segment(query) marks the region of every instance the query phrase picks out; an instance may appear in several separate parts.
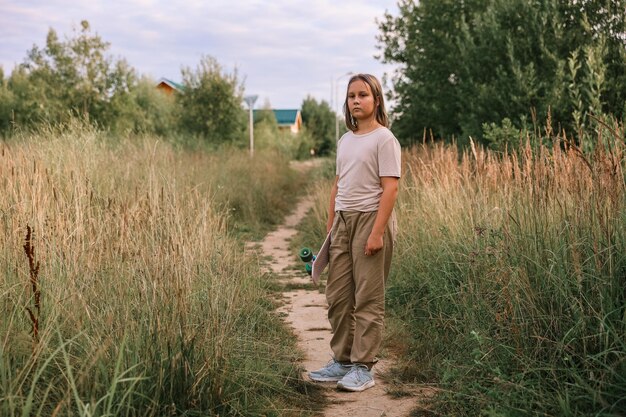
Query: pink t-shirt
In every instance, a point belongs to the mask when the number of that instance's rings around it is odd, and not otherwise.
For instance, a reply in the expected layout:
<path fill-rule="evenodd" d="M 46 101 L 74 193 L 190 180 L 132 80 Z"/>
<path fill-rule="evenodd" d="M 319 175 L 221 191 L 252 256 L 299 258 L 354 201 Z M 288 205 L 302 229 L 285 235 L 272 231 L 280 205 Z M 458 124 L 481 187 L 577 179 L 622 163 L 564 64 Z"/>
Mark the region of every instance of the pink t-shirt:
<path fill-rule="evenodd" d="M 337 145 L 337 163 L 336 174 L 338 178 L 338 190 L 335 201 L 335 211 L 355 211 L 366 212 L 377 211 L 382 193 L 381 177 L 401 177 L 401 149 L 399 143 L 391 131 L 385 127 L 379 127 L 371 132 L 360 135 L 350 131 L 343 135 Z"/>

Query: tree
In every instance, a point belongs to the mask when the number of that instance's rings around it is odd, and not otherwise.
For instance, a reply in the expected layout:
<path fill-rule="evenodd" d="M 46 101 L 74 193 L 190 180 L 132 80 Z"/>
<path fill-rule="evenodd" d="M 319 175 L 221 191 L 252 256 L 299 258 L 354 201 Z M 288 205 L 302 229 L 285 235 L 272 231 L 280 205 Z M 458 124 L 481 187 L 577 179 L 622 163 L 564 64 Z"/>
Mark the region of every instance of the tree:
<path fill-rule="evenodd" d="M 13 112 L 14 98 L 12 93 L 8 87 L 8 80 L 4 76 L 4 71 L 0 65 L 0 135 L 3 132 L 7 132 L 11 129 L 13 117 Z"/>
<path fill-rule="evenodd" d="M 567 94 L 570 99 L 566 102 L 568 114 L 572 115 L 574 127 L 578 129 L 588 126 L 587 115 L 605 113 L 612 114 L 618 117 L 626 117 L 626 50 L 626 0 L 586 0 L 570 1 L 562 0 L 558 2 L 564 28 L 564 48 L 561 54 L 567 59 Z"/>
<path fill-rule="evenodd" d="M 275 115 L 270 101 L 266 99 L 262 107 L 254 112 L 254 126 L 260 125 L 264 125 L 268 127 L 273 131 L 278 132 L 278 123 Z"/>
<path fill-rule="evenodd" d="M 461 65 L 458 58 L 460 52 L 456 36 L 464 20 L 470 20 L 475 7 L 471 1 L 443 0 L 423 0 L 418 3 L 411 0 L 402 0 L 398 2 L 399 16 L 394 16 L 387 12 L 379 25 L 381 31 L 378 40 L 383 53 L 380 58 L 387 63 L 398 63 L 402 65 L 392 77 L 394 88 L 390 92 L 388 98 L 397 104 L 391 111 L 393 127 L 401 142 L 405 144 L 422 139 L 424 129 L 431 130 L 438 136 L 451 136 L 460 133 L 459 116 L 461 110 L 459 99 L 459 76 Z"/>
<path fill-rule="evenodd" d="M 553 0 L 536 0 L 532 2 L 521 0 L 491 0 L 485 9 L 474 15 L 472 21 L 463 21 L 459 35 L 459 61 L 463 63 L 460 69 L 459 85 L 460 89 L 459 100 L 463 110 L 458 117 L 461 133 L 467 136 L 482 137 L 483 123 L 500 123 L 505 119 L 510 119 L 518 128 L 525 124 L 525 120 L 533 109 L 540 115 L 545 115 L 551 107 L 559 120 L 566 118 L 564 113 L 559 113 L 565 79 L 564 71 L 565 63 L 555 51 L 562 47 L 563 38 L 557 6 Z"/>
<path fill-rule="evenodd" d="M 626 28 L 626 0 L 532 0 L 462 0 L 400 0 L 398 17 L 387 14 L 379 24 L 381 31 L 379 38 L 383 61 L 402 64 L 393 78 L 396 105 L 393 110 L 394 129 L 404 142 L 421 138 L 423 129 L 432 129 L 436 136 L 450 137 L 455 135 L 481 137 L 485 125 L 499 124 L 507 118 L 512 127 L 523 128 L 531 111 L 544 118 L 549 111 L 561 127 L 572 129 L 583 126 L 589 113 L 610 113 L 623 118 L 626 93 Z"/>
<path fill-rule="evenodd" d="M 50 28 L 46 40 L 46 47 L 42 49 L 35 46 L 28 52 L 26 60 L 12 72 L 9 84 L 16 98 L 16 118 L 19 123 L 27 126 L 34 121 L 55 123 L 65 120 L 73 114 L 100 125 L 107 126 L 111 124 L 111 118 L 120 112 L 113 104 L 122 102 L 119 96 L 127 96 L 137 80 L 134 71 L 123 59 L 115 61 L 105 54 L 110 45 L 97 35 L 92 35 L 88 21 L 82 21 L 80 33 L 62 42 L 54 30 Z"/>
<path fill-rule="evenodd" d="M 155 88 L 155 80 L 145 76 L 139 79 L 127 95 L 119 95 L 114 98 L 111 108 L 116 110 L 117 114 L 111 114 L 111 130 L 120 132 L 153 133 L 162 136 L 166 136 L 175 132 L 177 127 L 176 98 Z"/>
<path fill-rule="evenodd" d="M 182 127 L 191 133 L 204 137 L 208 142 L 215 143 L 234 142 L 243 138 L 246 127 L 246 113 L 241 104 L 243 91 L 243 85 L 239 83 L 237 70 L 230 74 L 224 73 L 222 68 L 215 58 L 208 56 L 204 56 L 196 69 L 184 68 L 182 72 L 184 92 L 178 96 L 180 107 L 180 116 Z"/>
<path fill-rule="evenodd" d="M 309 96 L 303 100 L 301 108 L 302 121 L 305 128 L 311 136 L 313 140 L 313 148 L 316 155 L 326 155 L 332 152 L 335 148 L 335 114 L 326 101 L 317 102 L 313 97 Z"/>

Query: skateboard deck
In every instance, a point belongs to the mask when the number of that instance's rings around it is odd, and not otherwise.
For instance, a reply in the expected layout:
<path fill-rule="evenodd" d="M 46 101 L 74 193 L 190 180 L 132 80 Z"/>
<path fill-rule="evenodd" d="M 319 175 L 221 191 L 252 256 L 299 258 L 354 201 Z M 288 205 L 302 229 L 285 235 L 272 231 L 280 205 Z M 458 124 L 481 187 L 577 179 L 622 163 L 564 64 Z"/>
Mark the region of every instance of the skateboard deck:
<path fill-rule="evenodd" d="M 326 267 L 329 263 L 329 251 L 331 239 L 331 233 L 329 232 L 324 241 L 313 262 L 312 267 L 311 277 L 314 283 L 318 284 L 320 276 Z"/>

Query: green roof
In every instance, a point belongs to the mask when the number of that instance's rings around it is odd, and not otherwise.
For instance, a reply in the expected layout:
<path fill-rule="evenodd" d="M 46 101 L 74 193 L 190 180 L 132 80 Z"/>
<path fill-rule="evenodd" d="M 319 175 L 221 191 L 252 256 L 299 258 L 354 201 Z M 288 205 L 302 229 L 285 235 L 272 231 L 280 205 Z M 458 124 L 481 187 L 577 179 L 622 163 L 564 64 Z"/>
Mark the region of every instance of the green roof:
<path fill-rule="evenodd" d="M 296 123 L 298 115 L 300 111 L 299 109 L 272 109 L 276 119 L 278 125 L 292 125 Z M 264 110 L 252 110 L 256 119 L 257 112 Z"/>
<path fill-rule="evenodd" d="M 296 123 L 297 117 L 299 110 L 297 109 L 273 109 L 276 119 L 279 125 L 285 125 L 283 124 L 291 125 Z"/>
<path fill-rule="evenodd" d="M 164 83 L 177 90 L 182 91 L 184 90 L 184 85 L 177 83 L 166 78 L 162 78 L 158 81 L 157 85 L 163 83 Z"/>

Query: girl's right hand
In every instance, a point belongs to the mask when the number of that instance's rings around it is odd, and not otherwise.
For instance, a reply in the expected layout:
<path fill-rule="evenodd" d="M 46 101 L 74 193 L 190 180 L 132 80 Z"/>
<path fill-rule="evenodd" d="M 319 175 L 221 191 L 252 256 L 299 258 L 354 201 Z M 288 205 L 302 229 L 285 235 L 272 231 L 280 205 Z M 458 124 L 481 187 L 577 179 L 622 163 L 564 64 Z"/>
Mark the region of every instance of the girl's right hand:
<path fill-rule="evenodd" d="M 335 200 L 338 190 L 338 183 L 339 177 L 335 176 L 334 184 L 331 189 L 330 199 L 329 203 L 328 218 L 326 228 L 327 234 L 331 232 L 334 221 L 335 215 Z"/>

